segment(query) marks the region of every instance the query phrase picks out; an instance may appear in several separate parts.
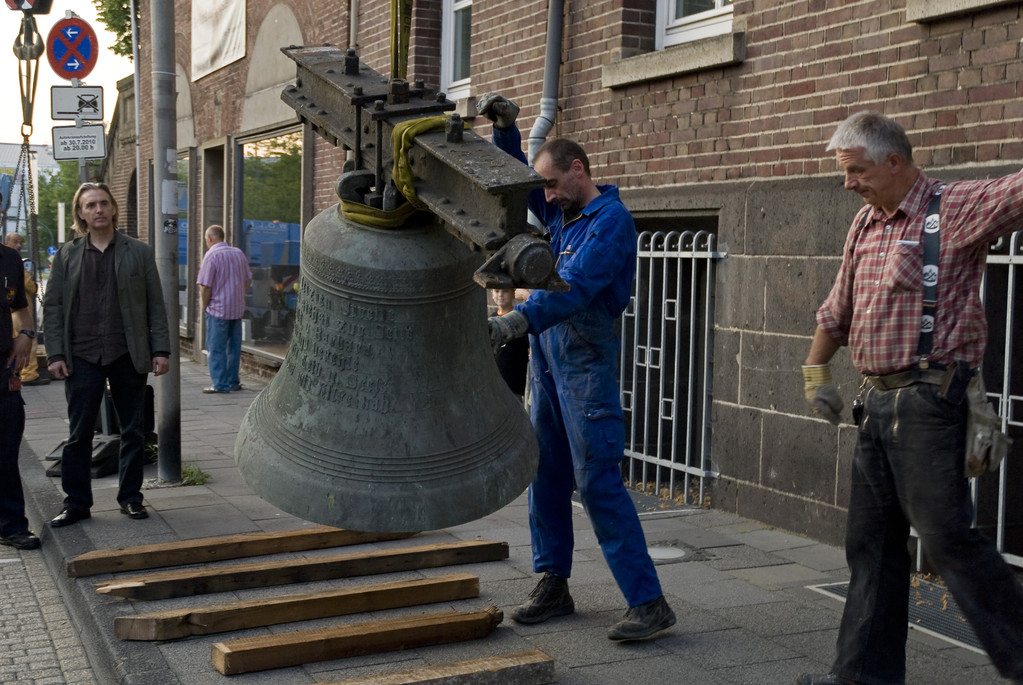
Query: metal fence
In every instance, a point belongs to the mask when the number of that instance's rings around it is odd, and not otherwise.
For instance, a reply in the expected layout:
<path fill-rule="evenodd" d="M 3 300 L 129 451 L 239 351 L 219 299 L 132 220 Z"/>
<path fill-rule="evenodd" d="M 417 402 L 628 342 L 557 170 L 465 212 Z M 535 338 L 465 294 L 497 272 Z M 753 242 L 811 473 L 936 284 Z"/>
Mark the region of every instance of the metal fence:
<path fill-rule="evenodd" d="M 624 476 L 631 486 L 686 504 L 704 504 L 706 479 L 718 477 L 710 468 L 710 427 L 715 263 L 726 255 L 716 251 L 714 234 L 707 231 L 650 231 L 639 234 L 635 293 L 622 320 L 621 387 L 627 434 Z M 999 242 L 991 248 L 982 293 L 989 324 L 989 339 L 983 370 L 988 396 L 1003 420 L 1003 429 L 1015 440 L 999 470 L 970 481 L 976 506 L 975 524 L 994 540 L 1008 562 L 1023 569 L 1023 343 L 1017 322 L 1023 314 L 1023 231 Z"/>
<path fill-rule="evenodd" d="M 982 292 L 989 328 L 989 341 L 982 369 L 988 396 L 1002 420 L 1002 428 L 1015 440 L 998 471 L 970 480 L 976 507 L 975 524 L 994 539 L 1000 552 L 1013 565 L 1023 568 L 1023 462 L 1023 377 L 1023 340 L 1019 340 L 1018 321 L 1023 311 L 1023 232 L 1017 232 L 999 241 L 990 249 Z"/>
<path fill-rule="evenodd" d="M 630 485 L 679 503 L 704 504 L 706 480 L 718 475 L 710 470 L 710 429 L 715 263 L 725 255 L 715 251 L 715 235 L 707 231 L 647 231 L 638 236 L 637 274 L 634 295 L 622 319 L 621 386 L 627 436 L 623 472 Z"/>

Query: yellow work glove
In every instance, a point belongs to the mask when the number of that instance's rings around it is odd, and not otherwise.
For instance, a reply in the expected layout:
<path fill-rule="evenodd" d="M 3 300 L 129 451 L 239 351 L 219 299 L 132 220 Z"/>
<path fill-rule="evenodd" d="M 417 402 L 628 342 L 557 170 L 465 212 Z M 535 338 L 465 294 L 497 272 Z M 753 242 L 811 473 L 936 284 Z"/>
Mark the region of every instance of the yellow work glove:
<path fill-rule="evenodd" d="M 815 412 L 833 424 L 838 425 L 841 421 L 841 414 L 844 404 L 836 388 L 833 384 L 829 364 L 821 365 L 806 365 L 802 366 L 805 396 Z"/>

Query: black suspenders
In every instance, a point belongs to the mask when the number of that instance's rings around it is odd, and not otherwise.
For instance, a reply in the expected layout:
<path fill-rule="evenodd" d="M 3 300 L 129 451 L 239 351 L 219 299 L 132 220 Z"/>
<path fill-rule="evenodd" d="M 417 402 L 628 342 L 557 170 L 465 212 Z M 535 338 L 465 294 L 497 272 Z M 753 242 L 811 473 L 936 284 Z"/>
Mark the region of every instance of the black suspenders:
<path fill-rule="evenodd" d="M 921 327 L 918 348 L 920 359 L 919 365 L 923 368 L 927 368 L 929 355 L 932 349 L 937 301 L 937 286 L 940 246 L 940 221 L 939 217 L 940 197 L 946 186 L 940 185 L 931 198 L 924 222 L 923 239 L 923 301 Z"/>

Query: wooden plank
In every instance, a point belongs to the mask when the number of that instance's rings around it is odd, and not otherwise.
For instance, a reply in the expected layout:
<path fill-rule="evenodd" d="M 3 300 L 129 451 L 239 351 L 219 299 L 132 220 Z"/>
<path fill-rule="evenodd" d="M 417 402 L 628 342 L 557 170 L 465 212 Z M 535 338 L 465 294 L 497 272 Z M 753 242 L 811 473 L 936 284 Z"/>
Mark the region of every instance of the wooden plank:
<path fill-rule="evenodd" d="M 114 624 L 116 637 L 126 640 L 171 640 L 193 635 L 203 635 L 242 629 L 401 607 L 479 597 L 479 579 L 471 574 L 453 574 L 431 578 L 374 584 L 339 590 L 286 595 L 281 597 L 188 608 L 130 616 L 117 616 Z"/>
<path fill-rule="evenodd" d="M 487 636 L 503 619 L 503 613 L 494 606 L 483 611 L 473 612 L 445 612 L 409 617 L 403 617 L 344 626 L 241 639 L 228 642 L 218 642 L 212 646 L 211 658 L 215 669 L 226 676 L 362 655 L 477 639 Z"/>
<path fill-rule="evenodd" d="M 97 550 L 80 555 L 67 562 L 67 575 L 72 578 L 103 574 L 196 564 L 281 553 L 321 549 L 408 538 L 416 533 L 366 533 L 327 527 L 278 532 L 264 532 L 188 540 L 115 549 Z"/>
<path fill-rule="evenodd" d="M 323 580 L 500 560 L 508 558 L 508 543 L 474 540 L 454 543 L 445 543 L 307 559 L 298 559 L 203 568 L 186 569 L 134 576 L 119 580 L 97 583 L 97 593 L 121 596 L 135 600 L 151 600 Z"/>
<path fill-rule="evenodd" d="M 554 661 L 542 651 L 526 652 L 422 667 L 384 674 L 337 681 L 322 682 L 317 685 L 492 685 L 497 682 L 506 685 L 545 685 L 555 682 Z"/>

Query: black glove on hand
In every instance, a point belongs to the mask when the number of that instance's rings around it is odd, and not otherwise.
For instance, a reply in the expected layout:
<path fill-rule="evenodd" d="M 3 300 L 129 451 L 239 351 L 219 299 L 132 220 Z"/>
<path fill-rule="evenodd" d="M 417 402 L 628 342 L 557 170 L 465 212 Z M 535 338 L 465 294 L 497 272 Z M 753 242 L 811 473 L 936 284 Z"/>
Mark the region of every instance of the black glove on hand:
<path fill-rule="evenodd" d="M 495 353 L 510 340 L 524 336 L 528 331 L 529 321 L 521 312 L 514 310 L 504 315 L 497 315 L 489 317 L 488 324 L 492 346 Z"/>
<path fill-rule="evenodd" d="M 490 120 L 499 128 L 508 128 L 514 125 L 520 108 L 516 103 L 496 93 L 487 93 L 477 100 L 477 111 Z"/>

